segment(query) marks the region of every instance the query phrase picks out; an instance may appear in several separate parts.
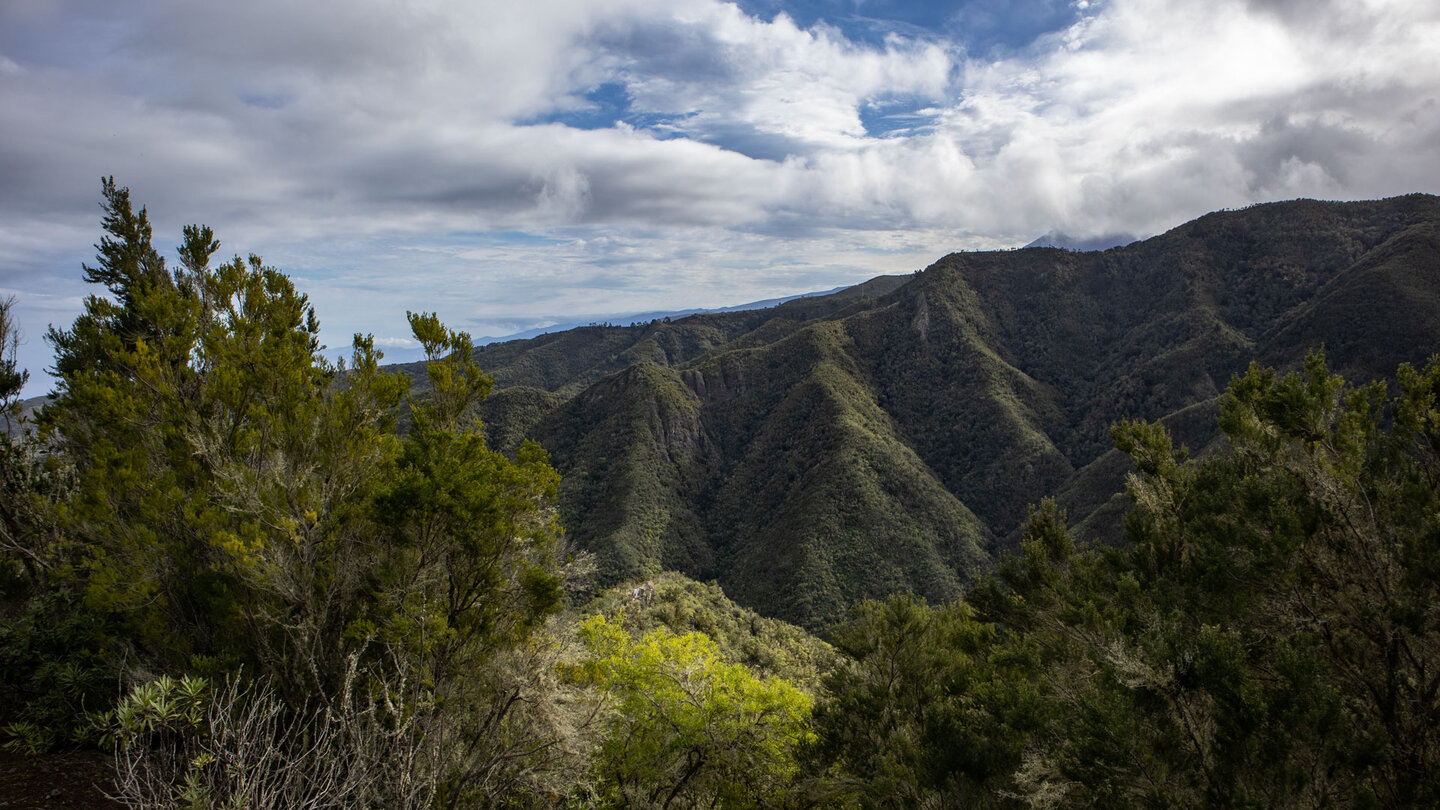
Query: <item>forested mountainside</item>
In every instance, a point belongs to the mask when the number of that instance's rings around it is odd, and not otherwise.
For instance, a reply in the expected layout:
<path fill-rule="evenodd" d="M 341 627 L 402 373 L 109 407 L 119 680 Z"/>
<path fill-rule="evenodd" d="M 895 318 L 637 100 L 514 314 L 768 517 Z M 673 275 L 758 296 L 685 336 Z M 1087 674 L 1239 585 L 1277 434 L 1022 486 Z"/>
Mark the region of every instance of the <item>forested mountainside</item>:
<path fill-rule="evenodd" d="M 1440 199 L 1425 194 L 1350 204 L 1298 200 L 1214 213 L 1142 242 L 1093 254 L 1046 248 L 949 255 L 912 277 L 883 277 L 830 296 L 801 299 L 767 310 L 705 315 L 629 326 L 596 326 L 479 348 L 475 357 L 497 382 L 482 411 L 491 444 L 510 453 L 527 436 L 547 447 L 561 475 L 561 514 L 571 538 L 598 555 L 603 577 L 612 582 L 671 568 L 718 582 L 741 604 L 814 628 L 836 621 L 854 600 L 909 588 L 934 600 L 951 599 L 1015 537 L 1032 503 L 1054 493 L 1082 537 L 1117 535 L 1127 460 L 1111 449 L 1110 426 L 1123 419 L 1159 420 L 1197 452 L 1214 441 L 1218 394 L 1252 361 L 1282 369 L 1298 368 L 1307 350 L 1323 347 L 1331 368 L 1354 380 L 1386 377 L 1402 362 L 1421 363 L 1440 348 Z"/>

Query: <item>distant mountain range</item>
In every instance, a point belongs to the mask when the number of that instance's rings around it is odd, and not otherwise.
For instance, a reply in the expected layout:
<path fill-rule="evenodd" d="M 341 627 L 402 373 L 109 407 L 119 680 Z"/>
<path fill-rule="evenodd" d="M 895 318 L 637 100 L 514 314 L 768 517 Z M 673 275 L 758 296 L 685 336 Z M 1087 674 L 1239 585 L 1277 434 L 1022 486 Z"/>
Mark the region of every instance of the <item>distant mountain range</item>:
<path fill-rule="evenodd" d="M 1413 195 L 1381 201 L 1350 203 L 1295 201 L 1211 214 L 1150 239 L 1097 253 L 1045 248 L 950 255 L 910 277 L 881 277 L 855 287 L 758 310 L 701 314 L 624 326 L 591 326 L 481 347 L 476 356 L 498 385 L 481 411 L 491 443 L 509 450 L 529 436 L 546 445 L 562 475 L 562 520 L 577 543 L 595 552 L 609 582 L 674 568 L 700 580 L 717 579 L 732 598 L 763 613 L 815 628 L 836 620 L 854 599 L 910 588 L 932 599 L 952 598 L 1012 540 L 1032 503 L 1055 494 L 1082 536 L 1116 537 L 1127 461 L 1110 447 L 1108 427 L 1123 417 L 1165 421 L 1179 440 L 1200 451 L 1214 440 L 1218 398 L 1230 377 L 1251 362 L 1294 369 L 1309 350 L 1323 346 L 1333 368 L 1356 380 L 1391 376 L 1400 362 L 1420 363 L 1440 349 L 1440 197 Z"/>
<path fill-rule="evenodd" d="M 733 312 L 768 308 L 801 298 L 829 295 L 847 288 L 842 286 L 830 290 L 806 293 L 755 301 L 726 307 L 655 311 L 591 317 L 581 321 L 557 323 L 500 336 L 486 336 L 475 339 L 477 345 L 532 338 L 551 333 L 566 331 L 584 326 L 592 326 L 604 323 L 629 324 L 686 317 L 690 315 Z"/>

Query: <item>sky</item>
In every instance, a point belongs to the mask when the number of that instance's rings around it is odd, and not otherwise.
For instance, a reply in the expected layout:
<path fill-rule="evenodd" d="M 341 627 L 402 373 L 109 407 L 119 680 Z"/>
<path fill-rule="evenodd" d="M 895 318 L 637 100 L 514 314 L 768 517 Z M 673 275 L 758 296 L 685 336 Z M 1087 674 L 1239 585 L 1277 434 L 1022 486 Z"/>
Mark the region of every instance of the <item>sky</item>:
<path fill-rule="evenodd" d="M 49 390 L 47 325 L 69 326 L 91 290 L 80 275 L 100 236 L 100 178 L 112 175 L 152 217 L 157 246 L 172 260 L 184 224 L 210 224 L 222 243 L 218 258 L 255 253 L 290 275 L 316 306 L 326 342 L 337 355 L 355 332 L 371 333 L 393 360 L 413 357 L 405 311 L 428 311 L 481 339 L 562 322 L 621 321 L 627 313 L 728 306 L 914 271 L 953 251 L 1014 248 L 1043 234 L 1152 236 L 1211 210 L 1292 198 L 1361 199 L 1440 190 L 1440 4 L 1430 0 L 739 0 L 338 0 L 199 3 L 188 0 L 0 0 L 0 296 L 14 296 L 33 396 Z"/>

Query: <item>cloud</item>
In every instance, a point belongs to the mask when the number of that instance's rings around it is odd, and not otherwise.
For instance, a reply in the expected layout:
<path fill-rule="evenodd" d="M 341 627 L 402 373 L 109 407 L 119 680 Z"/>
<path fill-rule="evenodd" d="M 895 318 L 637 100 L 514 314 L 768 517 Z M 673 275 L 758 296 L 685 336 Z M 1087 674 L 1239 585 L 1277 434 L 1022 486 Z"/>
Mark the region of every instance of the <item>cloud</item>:
<path fill-rule="evenodd" d="M 677 132 L 724 145 L 735 145 L 730 133 L 746 130 L 787 139 L 797 154 L 824 147 L 851 148 L 866 133 L 859 112 L 866 99 L 879 94 L 910 94 L 942 102 L 951 88 L 954 51 L 934 42 L 892 38 L 881 48 L 858 45 L 843 38 L 838 29 L 825 26 L 803 31 L 783 12 L 768 23 L 745 15 L 734 5 L 691 1 L 679 14 L 637 20 L 615 18 L 585 40 L 594 50 L 597 68 L 624 82 L 637 111 L 685 116 L 674 124 Z"/>
<path fill-rule="evenodd" d="M 1339 34 L 1330 26 L 1295 23 L 1268 10 L 1257 13 L 1243 3 L 1194 4 L 1137 0 L 1106 4 L 1104 11 L 1049 39 L 1042 53 L 966 65 L 966 96 L 947 117 L 942 135 L 974 161 L 973 179 L 1009 222 L 1032 223 L 1037 212 L 1071 230 L 1151 232 L 1211 209 L 1233 204 L 1296 196 L 1352 197 L 1413 191 L 1418 178 L 1430 190 L 1436 186 L 1435 146 L 1424 146 L 1419 133 L 1433 131 L 1440 69 L 1415 61 L 1424 41 L 1437 33 L 1435 14 L 1417 5 L 1389 4 Z M 1405 179 L 1375 164 L 1428 168 Z"/>
<path fill-rule="evenodd" d="M 394 2 L 199 4 L 178 0 L 110 4 L 88 0 L 19 1 L 0 10 L 0 286 L 17 290 L 29 334 L 58 319 L 52 302 L 79 298 L 78 269 L 98 235 L 98 177 L 112 174 L 150 209 L 167 250 L 188 221 L 215 225 L 225 253 L 255 251 L 300 277 L 335 333 L 405 334 L 403 310 L 434 310 L 479 334 L 548 317 L 733 304 L 916 269 L 950 250 L 1023 244 L 1040 234 L 1154 233 L 1212 209 L 1293 196 L 1352 198 L 1436 190 L 1440 182 L 1440 11 L 1432 3 L 1384 0 L 1314 4 L 1276 0 L 1029 2 L 1007 18 L 969 2 L 948 17 L 868 3 L 857 11 L 889 20 L 807 17 L 794 5 L 766 2 L 763 17 L 715 0 L 534 0 L 528 3 Z"/>
<path fill-rule="evenodd" d="M 258 238 L 468 229 L 538 228 L 595 223 L 764 227 L 771 215 L 867 229 L 946 224 L 957 210 L 977 233 L 1028 232 L 1106 216 L 1091 205 L 1097 190 L 1121 186 L 1101 199 L 1153 198 L 1143 184 L 1192 177 L 1197 160 L 1217 168 L 1200 198 L 1224 205 L 1232 195 L 1345 191 L 1368 153 L 1407 133 L 1394 120 L 1410 116 L 1408 146 L 1431 129 L 1436 70 L 1422 57 L 1436 22 L 1419 7 L 1386 6 L 1336 29 L 1277 2 L 1170 3 L 1157 0 L 1117 0 L 1021 51 L 990 62 L 934 40 L 891 37 L 882 47 L 852 42 L 831 26 L 801 29 L 783 12 L 767 22 L 712 0 L 600 4 L 539 2 L 518 9 L 435 3 L 407 9 L 362 1 L 340 16 L 313 4 L 271 3 L 215 9 L 159 1 L 137 5 L 134 19 L 84 3 L 66 9 L 108 32 L 103 57 L 77 57 L 74 65 L 13 63 L 0 83 L 7 110 L 0 174 L 10 186 L 34 191 L 3 205 L 78 210 L 98 175 L 115 173 L 157 207 L 235 223 Z M 526 121 L 583 103 L 584 93 L 608 82 L 623 86 L 633 124 L 586 130 Z M 900 95 L 929 106 L 926 126 L 897 137 L 872 138 L 861 119 L 865 108 Z M 1184 192 L 1146 222 L 1120 222 L 1138 211 L 1123 207 L 1109 214 L 1111 230 L 1194 212 Z M 1297 162 L 1318 168 L 1306 176 L 1280 170 Z M 1038 3 L 1030 14 L 1055 17 L 1058 7 Z M 71 35 L 48 30 L 66 47 L 80 48 Z"/>

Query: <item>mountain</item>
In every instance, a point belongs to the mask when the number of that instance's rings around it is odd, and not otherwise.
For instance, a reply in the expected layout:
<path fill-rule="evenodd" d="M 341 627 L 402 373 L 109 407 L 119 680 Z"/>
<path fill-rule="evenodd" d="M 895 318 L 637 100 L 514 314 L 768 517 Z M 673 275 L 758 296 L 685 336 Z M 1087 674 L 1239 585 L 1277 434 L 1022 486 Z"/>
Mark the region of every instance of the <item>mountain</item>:
<path fill-rule="evenodd" d="M 1051 247 L 1087 252 L 1092 251 L 1101 251 L 1111 248 L 1130 244 L 1138 240 L 1134 235 L 1122 233 L 1103 234 L 1090 237 L 1077 237 L 1053 229 L 1024 246 L 1026 248 Z"/>
<path fill-rule="evenodd" d="M 18 418 L 6 418 L 5 414 L 0 414 L 0 424 L 5 425 L 6 434 L 13 437 L 21 435 L 28 430 L 32 430 L 34 425 L 34 419 L 38 411 L 50 400 L 49 396 L 44 395 L 26 399 L 19 402 L 19 409 Z"/>
<path fill-rule="evenodd" d="M 912 277 L 885 277 L 826 296 L 799 299 L 765 310 L 700 315 L 623 327 L 592 326 L 479 348 L 477 358 L 498 382 L 482 413 L 491 443 L 508 450 L 529 436 L 546 445 L 562 475 L 561 517 L 575 541 L 597 554 L 603 575 L 612 582 L 670 569 L 718 582 L 740 604 L 816 629 L 838 619 L 853 600 L 910 588 L 932 600 L 952 598 L 1014 538 L 1032 503 L 1054 493 L 1084 536 L 1115 537 L 1126 463 L 1111 447 L 1107 429 L 1120 418 L 1163 420 L 1179 440 L 1200 451 L 1214 440 L 1217 401 L 1229 378 L 1252 362 L 1293 369 L 1309 350 L 1323 346 L 1334 370 L 1359 380 L 1392 375 L 1400 362 L 1420 363 L 1440 348 L 1440 197 L 1413 195 L 1381 201 L 1346 203 L 1294 201 L 1210 214 L 1151 239 L 1098 253 L 1049 248 L 949 255 Z"/>
<path fill-rule="evenodd" d="M 547 334 L 567 331 L 585 326 L 595 326 L 602 322 L 628 323 L 633 324 L 661 320 L 668 320 L 699 314 L 725 313 L 768 308 L 801 298 L 825 296 L 842 291 L 848 287 L 838 287 L 830 290 L 806 293 L 748 302 L 736 305 L 714 308 L 701 308 L 631 313 L 590 318 L 583 322 L 559 323 L 533 328 L 502 336 L 488 336 L 476 338 L 477 345 L 518 340 L 536 337 Z"/>

